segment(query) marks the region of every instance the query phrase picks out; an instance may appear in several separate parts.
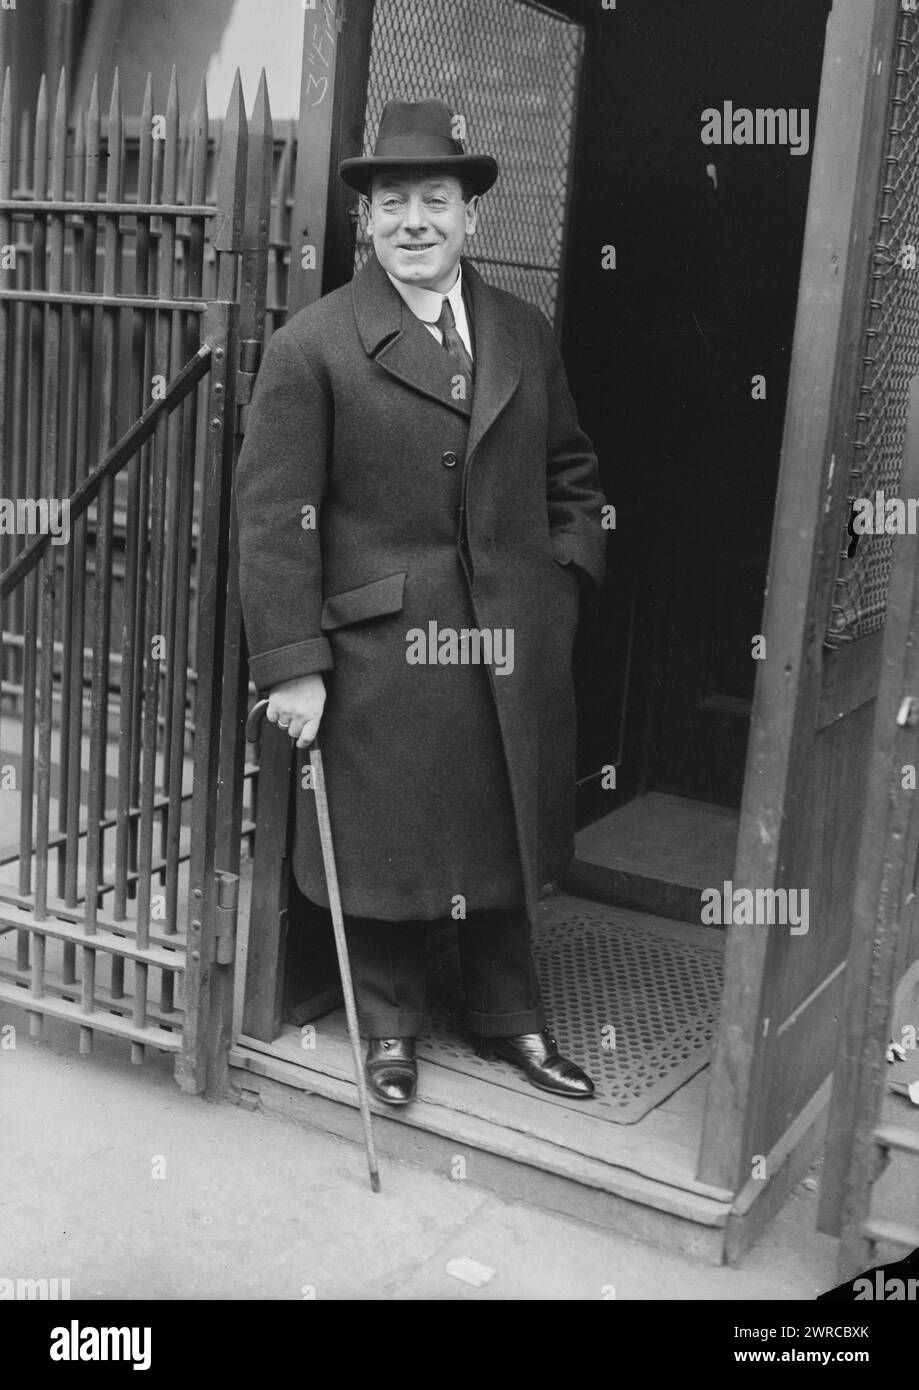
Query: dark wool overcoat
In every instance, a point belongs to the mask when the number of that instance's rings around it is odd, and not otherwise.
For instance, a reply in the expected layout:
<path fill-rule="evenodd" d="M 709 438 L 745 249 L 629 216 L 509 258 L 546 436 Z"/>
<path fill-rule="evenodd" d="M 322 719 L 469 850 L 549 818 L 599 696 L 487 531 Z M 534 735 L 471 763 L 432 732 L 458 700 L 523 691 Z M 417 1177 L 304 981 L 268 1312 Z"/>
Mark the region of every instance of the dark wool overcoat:
<path fill-rule="evenodd" d="M 327 697 L 320 733 L 344 912 L 384 920 L 430 920 L 451 915 L 461 896 L 467 910 L 524 906 L 532 918 L 541 886 L 557 877 L 573 857 L 576 723 L 570 657 L 578 613 L 580 574 L 599 586 L 604 572 L 603 501 L 594 452 L 579 426 L 552 330 L 540 310 L 488 284 L 465 259 L 462 263 L 474 345 L 474 391 L 463 393 L 458 364 L 409 310 L 374 257 L 348 284 L 297 315 L 271 338 L 257 381 L 236 481 L 241 589 L 252 679 L 260 692 L 307 673 L 324 672 Z M 293 870 L 306 897 L 328 907 L 312 790 L 298 789 Z"/>

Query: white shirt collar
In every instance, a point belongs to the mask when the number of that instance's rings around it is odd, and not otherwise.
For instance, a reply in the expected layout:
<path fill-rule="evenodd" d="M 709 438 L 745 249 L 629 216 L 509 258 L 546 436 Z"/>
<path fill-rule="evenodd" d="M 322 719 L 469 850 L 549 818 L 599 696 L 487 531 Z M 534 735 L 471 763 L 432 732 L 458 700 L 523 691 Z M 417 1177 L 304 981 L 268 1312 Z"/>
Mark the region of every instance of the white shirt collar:
<path fill-rule="evenodd" d="M 458 265 L 456 281 L 446 296 L 426 288 L 402 282 L 387 272 L 388 278 L 409 308 L 416 316 L 428 324 L 434 324 L 439 319 L 444 297 L 449 300 L 456 320 L 465 319 L 464 307 L 462 300 L 462 267 Z"/>

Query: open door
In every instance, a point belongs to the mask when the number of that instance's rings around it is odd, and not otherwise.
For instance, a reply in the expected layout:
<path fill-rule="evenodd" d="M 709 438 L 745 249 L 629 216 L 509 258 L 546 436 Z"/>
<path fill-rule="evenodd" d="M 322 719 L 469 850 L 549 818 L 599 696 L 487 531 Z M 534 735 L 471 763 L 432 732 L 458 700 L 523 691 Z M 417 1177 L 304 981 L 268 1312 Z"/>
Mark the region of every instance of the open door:
<path fill-rule="evenodd" d="M 828 24 L 768 586 L 760 650 L 736 861 L 730 889 L 714 884 L 729 905 L 722 1022 L 711 1074 L 698 1177 L 751 1197 L 821 1114 L 827 1099 L 841 1009 L 890 567 L 891 537 L 848 534 L 853 499 L 897 493 L 911 377 L 919 368 L 919 341 L 911 328 L 919 308 L 919 279 L 905 250 L 919 218 L 915 167 L 917 111 L 905 98 L 919 71 L 919 20 L 888 0 L 836 0 Z M 748 920 L 740 890 L 777 895 L 757 902 L 759 924 Z"/>
<path fill-rule="evenodd" d="M 877 1242 L 893 1240 L 911 1250 L 919 1244 L 919 1229 L 911 1212 L 900 1213 L 912 1223 L 871 1220 L 872 1188 L 892 1147 L 919 1158 L 919 1137 L 893 1123 L 879 1131 L 888 1076 L 899 1078 L 900 1073 L 886 1064 L 888 1041 L 896 1041 L 895 990 L 897 979 L 913 980 L 919 953 L 915 900 L 919 814 L 915 776 L 919 753 L 919 537 L 915 533 L 898 537 L 892 565 L 871 758 L 853 907 L 853 923 L 828 1130 L 830 1135 L 821 1184 L 819 1229 L 841 1236 L 839 1276 L 845 1281 L 873 1262 Z M 911 388 L 908 431 L 901 480 L 902 497 L 919 497 L 919 379 L 914 377 Z M 916 1074 L 909 1064 L 902 1069 L 909 1080 Z M 900 1036 L 908 1048 L 910 1036 L 905 1028 Z M 904 1011 L 902 1019 L 914 1019 L 912 1011 Z"/>

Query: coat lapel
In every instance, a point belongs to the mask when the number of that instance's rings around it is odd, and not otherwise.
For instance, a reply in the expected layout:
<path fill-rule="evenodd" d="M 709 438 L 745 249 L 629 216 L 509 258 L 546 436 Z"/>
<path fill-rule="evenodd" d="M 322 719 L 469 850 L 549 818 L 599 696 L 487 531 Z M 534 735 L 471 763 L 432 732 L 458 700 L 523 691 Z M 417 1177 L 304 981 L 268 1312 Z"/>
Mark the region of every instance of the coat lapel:
<path fill-rule="evenodd" d="M 352 295 L 358 330 L 365 350 L 388 372 L 410 388 L 468 417 L 472 407 L 471 400 L 454 398 L 454 383 L 457 367 L 450 355 L 441 348 L 429 332 L 404 303 L 374 256 L 352 281 Z"/>
<path fill-rule="evenodd" d="M 475 358 L 475 382 L 472 401 L 454 399 L 455 363 L 402 301 L 374 255 L 352 282 L 352 295 L 358 330 L 365 350 L 386 370 L 409 387 L 470 418 L 466 455 L 468 460 L 492 424 L 511 399 L 519 381 L 522 365 L 520 348 L 510 334 L 497 297 L 489 285 L 464 257 L 462 263 L 464 280 L 472 299 Z"/>
<path fill-rule="evenodd" d="M 471 458 L 486 432 L 509 403 L 519 382 L 522 368 L 522 357 L 519 345 L 511 335 L 497 295 L 471 264 L 463 257 L 462 264 L 464 285 L 468 285 L 472 298 L 475 357 L 475 385 L 466 454 L 467 461 Z"/>

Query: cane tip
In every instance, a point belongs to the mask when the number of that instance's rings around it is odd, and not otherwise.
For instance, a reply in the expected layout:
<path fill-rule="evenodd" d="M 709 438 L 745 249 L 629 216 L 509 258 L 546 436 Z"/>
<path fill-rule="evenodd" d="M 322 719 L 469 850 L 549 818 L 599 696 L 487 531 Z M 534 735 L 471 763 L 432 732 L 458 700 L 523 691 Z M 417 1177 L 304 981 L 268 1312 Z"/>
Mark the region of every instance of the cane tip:
<path fill-rule="evenodd" d="M 371 1187 L 372 1191 L 378 1194 L 381 1190 L 380 1180 L 378 1172 L 375 1171 L 370 1174 Z"/>

